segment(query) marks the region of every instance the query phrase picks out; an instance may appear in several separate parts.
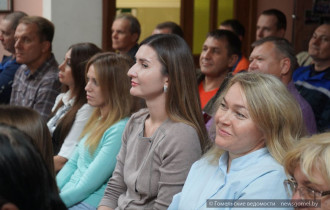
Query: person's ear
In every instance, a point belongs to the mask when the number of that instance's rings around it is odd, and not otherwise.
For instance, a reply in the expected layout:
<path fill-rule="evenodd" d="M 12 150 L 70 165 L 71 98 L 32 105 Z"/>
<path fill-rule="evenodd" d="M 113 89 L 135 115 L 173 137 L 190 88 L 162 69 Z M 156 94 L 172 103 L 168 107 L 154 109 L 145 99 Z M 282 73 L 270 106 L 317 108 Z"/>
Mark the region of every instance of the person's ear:
<path fill-rule="evenodd" d="M 168 76 L 166 76 L 164 82 L 164 92 L 166 93 L 168 90 L 169 83 L 168 80 Z"/>
<path fill-rule="evenodd" d="M 287 75 L 289 73 L 291 65 L 291 62 L 289 58 L 285 58 L 281 59 L 280 63 L 281 71 L 281 75 Z"/>
<path fill-rule="evenodd" d="M 133 33 L 131 37 L 131 41 L 133 42 L 137 42 L 138 40 L 139 35 L 137 33 Z"/>
<path fill-rule="evenodd" d="M 48 41 L 43 41 L 42 44 L 42 52 L 45 53 L 49 51 L 50 51 L 51 43 Z"/>
<path fill-rule="evenodd" d="M 165 81 L 165 83 L 164 84 L 168 86 L 169 84 L 169 80 L 168 76 L 166 76 Z"/>
<path fill-rule="evenodd" d="M 236 54 L 232 54 L 234 55 L 231 55 L 229 59 L 228 66 L 231 68 L 236 64 L 239 58 L 240 57 Z"/>
<path fill-rule="evenodd" d="M 284 37 L 285 35 L 285 30 L 283 29 L 281 29 L 277 31 L 278 37 Z"/>

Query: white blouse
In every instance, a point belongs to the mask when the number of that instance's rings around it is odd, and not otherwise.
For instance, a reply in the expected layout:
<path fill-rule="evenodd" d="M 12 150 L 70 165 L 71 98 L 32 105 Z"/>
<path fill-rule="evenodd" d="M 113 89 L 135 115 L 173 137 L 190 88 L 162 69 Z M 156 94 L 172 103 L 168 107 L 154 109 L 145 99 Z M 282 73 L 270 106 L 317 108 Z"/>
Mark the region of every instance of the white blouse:
<path fill-rule="evenodd" d="M 93 111 L 93 107 L 86 103 L 80 108 L 76 114 L 76 117 L 70 131 L 64 141 L 58 155 L 68 159 L 70 158 L 75 148 L 78 143 L 80 135 L 87 122 Z M 58 120 L 62 118 L 72 106 L 74 102 L 75 98 L 69 99 L 70 93 L 68 90 L 66 93 L 62 93 L 57 96 L 55 103 L 53 107 L 52 111 L 54 111 L 56 107 L 61 100 L 63 101 L 63 106 L 59 108 L 54 116 L 49 120 L 47 124 L 49 129 L 52 135 L 56 128 Z"/>

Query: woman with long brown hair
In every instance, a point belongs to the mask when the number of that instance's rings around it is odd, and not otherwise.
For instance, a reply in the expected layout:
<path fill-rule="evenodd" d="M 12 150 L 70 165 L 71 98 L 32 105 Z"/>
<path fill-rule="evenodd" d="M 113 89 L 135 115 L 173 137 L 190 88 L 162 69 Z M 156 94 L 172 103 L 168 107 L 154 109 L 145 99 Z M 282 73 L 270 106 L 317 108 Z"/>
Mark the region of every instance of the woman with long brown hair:
<path fill-rule="evenodd" d="M 42 156 L 49 170 L 53 177 L 55 177 L 53 157 L 53 148 L 49 131 L 47 126 L 40 114 L 36 111 L 32 109 L 27 107 L 16 106 L 0 105 L 0 123 L 3 123 L 7 125 L 13 126 L 26 133 L 33 140 L 32 144 L 33 143 Z"/>
<path fill-rule="evenodd" d="M 58 95 L 55 102 L 51 119 L 49 120 L 47 124 L 52 135 L 54 154 L 54 159 L 55 171 L 58 172 L 68 160 L 71 156 L 78 141 L 81 133 L 92 112 L 93 108 L 87 103 L 85 88 L 86 84 L 85 77 L 85 68 L 88 61 L 92 56 L 101 51 L 95 44 L 89 43 L 80 43 L 70 46 L 66 54 L 63 62 L 59 66 L 59 79 L 65 92 Z"/>
<path fill-rule="evenodd" d="M 134 114 L 126 126 L 123 136 L 122 146 L 118 156 L 116 168 L 109 182 L 103 198 L 98 209 L 165 209 L 170 203 L 173 195 L 180 191 L 185 181 L 188 172 L 192 163 L 200 158 L 207 143 L 207 135 L 200 107 L 193 59 L 189 48 L 183 39 L 176 35 L 170 35 L 158 34 L 150 37 L 143 41 L 136 55 L 136 64 L 129 70 L 128 75 L 131 79 L 131 95 L 144 99 L 148 107 Z"/>

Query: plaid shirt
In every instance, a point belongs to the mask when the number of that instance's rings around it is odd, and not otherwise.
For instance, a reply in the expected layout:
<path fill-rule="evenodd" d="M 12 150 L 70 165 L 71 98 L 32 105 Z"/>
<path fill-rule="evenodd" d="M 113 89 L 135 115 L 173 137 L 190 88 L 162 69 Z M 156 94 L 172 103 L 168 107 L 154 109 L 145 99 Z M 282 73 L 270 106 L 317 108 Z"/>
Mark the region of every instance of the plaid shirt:
<path fill-rule="evenodd" d="M 55 58 L 53 54 L 50 59 L 49 59 L 40 66 L 33 75 L 25 64 L 24 64 L 18 69 L 15 75 L 14 81 L 11 94 L 10 105 L 13 105 L 29 107 L 39 112 L 45 121 L 47 122 L 56 98 L 60 91 L 61 84 L 58 79 L 58 64 Z"/>

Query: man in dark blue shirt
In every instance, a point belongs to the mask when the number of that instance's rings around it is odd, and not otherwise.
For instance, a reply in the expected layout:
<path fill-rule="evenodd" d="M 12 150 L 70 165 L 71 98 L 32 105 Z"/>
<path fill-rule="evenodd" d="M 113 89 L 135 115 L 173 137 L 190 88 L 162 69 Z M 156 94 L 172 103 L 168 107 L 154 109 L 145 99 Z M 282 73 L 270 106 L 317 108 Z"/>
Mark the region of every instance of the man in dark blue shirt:
<path fill-rule="evenodd" d="M 330 131 L 330 24 L 326 23 L 319 26 L 314 32 L 310 40 L 309 45 L 308 54 L 312 57 L 314 64 L 296 69 L 293 75 L 293 79 L 297 88 L 300 93 L 310 104 L 314 112 L 316 120 L 318 131 L 321 132 Z"/>
<path fill-rule="evenodd" d="M 20 19 L 27 15 L 22 12 L 13 12 L 4 17 L 0 25 L 0 40 L 5 50 L 12 54 L 9 56 L 4 56 L 0 64 L 0 104 L 8 104 L 10 100 L 11 93 L 13 80 L 15 75 L 16 71 L 20 65 L 16 62 L 15 53 L 15 47 L 14 49 L 15 41 L 14 36 L 16 28 Z"/>

